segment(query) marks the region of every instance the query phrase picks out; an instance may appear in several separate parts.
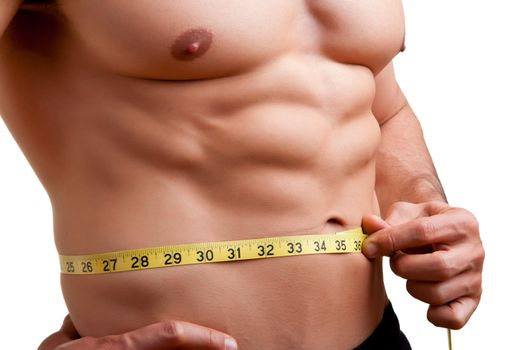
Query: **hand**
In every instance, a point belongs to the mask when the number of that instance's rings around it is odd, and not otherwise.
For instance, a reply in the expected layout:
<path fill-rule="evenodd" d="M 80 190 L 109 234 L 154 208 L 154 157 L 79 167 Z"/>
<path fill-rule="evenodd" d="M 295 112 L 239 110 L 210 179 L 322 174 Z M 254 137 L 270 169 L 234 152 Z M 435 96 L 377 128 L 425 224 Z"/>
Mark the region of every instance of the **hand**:
<path fill-rule="evenodd" d="M 429 321 L 437 326 L 454 329 L 462 328 L 466 323 L 479 304 L 482 291 L 482 270 L 484 258 L 484 251 L 479 234 L 478 222 L 472 214 L 464 209 L 451 207 L 443 202 L 436 201 L 419 204 L 397 202 L 390 208 L 384 221 L 378 216 L 370 215 L 363 217 L 363 228 L 369 236 L 364 243 L 363 253 L 370 258 L 390 256 L 390 265 L 395 274 L 407 279 L 407 290 L 414 297 L 430 305 L 427 316 Z"/>
<path fill-rule="evenodd" d="M 80 338 L 69 316 L 67 316 L 60 330 L 50 336 L 39 346 L 38 350 L 162 350 L 190 349 L 211 350 L 237 350 L 237 345 L 234 339 L 226 334 L 212 329 L 186 322 L 176 321 L 159 322 L 124 334 L 107 336 L 99 338 L 89 337 Z"/>

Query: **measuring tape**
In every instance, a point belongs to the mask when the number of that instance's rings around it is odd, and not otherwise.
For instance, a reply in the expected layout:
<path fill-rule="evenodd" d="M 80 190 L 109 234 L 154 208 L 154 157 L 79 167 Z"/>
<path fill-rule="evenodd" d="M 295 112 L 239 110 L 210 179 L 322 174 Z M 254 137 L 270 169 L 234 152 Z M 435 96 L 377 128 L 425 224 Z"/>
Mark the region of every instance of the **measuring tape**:
<path fill-rule="evenodd" d="M 271 237 L 255 239 L 186 244 L 111 252 L 98 254 L 70 256 L 60 255 L 61 273 L 68 274 L 88 275 L 140 270 L 166 267 L 259 259 L 318 254 L 360 253 L 362 249 L 362 243 L 366 237 L 361 228 L 357 228 L 332 234 L 304 235 Z"/>
<path fill-rule="evenodd" d="M 287 236 L 271 237 L 255 239 L 185 244 L 150 248 L 127 250 L 89 255 L 80 255 L 72 256 L 60 255 L 61 272 L 65 274 L 87 275 L 111 273 L 188 265 L 272 258 L 303 255 L 357 253 L 361 253 L 363 241 L 367 237 L 360 228 L 330 234 Z M 451 332 L 448 328 L 448 335 L 449 349 L 452 350 Z"/>

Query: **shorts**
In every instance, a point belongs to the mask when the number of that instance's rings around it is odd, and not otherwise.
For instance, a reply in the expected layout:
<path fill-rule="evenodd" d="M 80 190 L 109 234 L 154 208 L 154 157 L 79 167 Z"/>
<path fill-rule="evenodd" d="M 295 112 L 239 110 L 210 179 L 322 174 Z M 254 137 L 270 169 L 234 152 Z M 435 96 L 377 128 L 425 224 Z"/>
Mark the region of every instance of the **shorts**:
<path fill-rule="evenodd" d="M 383 312 L 383 317 L 380 323 L 369 337 L 361 344 L 352 350 L 411 350 L 411 347 L 406 337 L 400 329 L 399 321 L 390 302 Z"/>

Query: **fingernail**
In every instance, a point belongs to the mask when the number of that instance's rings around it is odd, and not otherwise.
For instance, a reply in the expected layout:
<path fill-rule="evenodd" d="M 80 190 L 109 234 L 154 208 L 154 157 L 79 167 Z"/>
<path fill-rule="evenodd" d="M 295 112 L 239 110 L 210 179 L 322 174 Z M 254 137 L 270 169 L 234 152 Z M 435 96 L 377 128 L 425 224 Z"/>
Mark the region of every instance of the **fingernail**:
<path fill-rule="evenodd" d="M 375 219 L 381 222 L 385 222 L 384 221 L 381 217 L 381 216 L 375 214 L 371 214 L 371 216 L 375 217 Z"/>
<path fill-rule="evenodd" d="M 237 345 L 236 341 L 232 338 L 225 338 L 225 343 L 224 341 L 225 349 L 226 350 L 237 350 Z"/>
<path fill-rule="evenodd" d="M 376 255 L 378 251 L 378 247 L 376 244 L 367 242 L 364 247 L 364 253 L 368 256 L 372 256 L 372 257 Z"/>

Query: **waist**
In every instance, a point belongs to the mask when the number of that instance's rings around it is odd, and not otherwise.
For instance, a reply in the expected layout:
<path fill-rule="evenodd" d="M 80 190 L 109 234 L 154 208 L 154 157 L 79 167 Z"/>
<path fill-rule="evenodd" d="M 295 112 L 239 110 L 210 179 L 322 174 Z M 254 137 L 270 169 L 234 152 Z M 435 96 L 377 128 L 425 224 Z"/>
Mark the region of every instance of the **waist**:
<path fill-rule="evenodd" d="M 360 226 L 363 214 L 379 212 L 373 187 L 355 181 L 349 189 L 336 195 L 332 192 L 322 193 L 305 188 L 302 195 L 284 193 L 268 202 L 259 197 L 251 199 L 239 199 L 226 193 L 223 201 L 211 198 L 195 187 L 175 185 L 153 186 L 149 184 L 136 188 L 101 190 L 95 187 L 53 202 L 55 239 L 59 253 L 63 255 L 81 255 L 104 252 L 200 242 L 209 242 L 318 233 L 333 233 Z"/>
<path fill-rule="evenodd" d="M 380 319 L 386 299 L 382 282 L 381 261 L 370 261 L 361 254 L 340 255 L 313 255 L 279 259 L 241 261 L 234 263 L 180 266 L 176 268 L 145 270 L 129 273 L 84 276 L 62 275 L 62 287 L 68 308 L 77 328 L 82 335 L 96 336 L 123 332 L 162 320 L 177 319 L 210 327 L 233 335 L 244 349 L 276 349 L 293 348 L 320 349 L 329 346 L 333 348 L 351 348 L 367 337 Z"/>
<path fill-rule="evenodd" d="M 382 279 L 381 261 L 370 261 L 361 254 L 313 255 L 288 258 L 243 261 L 221 264 L 192 265 L 115 274 L 82 276 L 61 275 L 63 292 L 68 308 L 77 328 L 81 334 L 94 336 L 120 333 L 162 320 L 178 319 L 214 328 L 234 335 L 244 349 L 266 348 L 271 349 L 297 348 L 314 349 L 326 348 L 328 344 L 335 348 L 351 348 L 367 337 L 381 318 L 386 299 Z M 169 207 L 157 204 L 159 212 L 167 211 L 164 220 L 153 220 L 148 209 L 133 215 L 118 203 L 104 202 L 96 213 L 102 217 L 100 223 L 80 225 L 74 221 L 68 231 L 58 225 L 59 253 L 73 255 L 172 244 L 318 233 L 331 233 L 358 226 L 363 213 L 372 212 L 372 197 L 366 196 L 365 200 L 357 200 L 348 206 L 349 210 L 332 211 L 328 206 L 319 211 L 308 207 L 304 212 L 287 211 L 275 217 L 276 210 L 259 210 L 234 213 L 228 208 L 217 213 L 228 213 L 219 221 L 208 220 L 209 216 L 194 215 L 194 220 L 179 220 L 177 209 L 170 215 Z M 187 218 L 192 218 L 192 212 L 203 208 L 187 202 L 185 207 Z M 61 240 L 66 232 L 73 234 L 76 227 L 82 232 L 74 239 Z M 111 215 L 120 219 L 110 221 Z M 144 205 L 136 200 L 135 205 Z"/>

